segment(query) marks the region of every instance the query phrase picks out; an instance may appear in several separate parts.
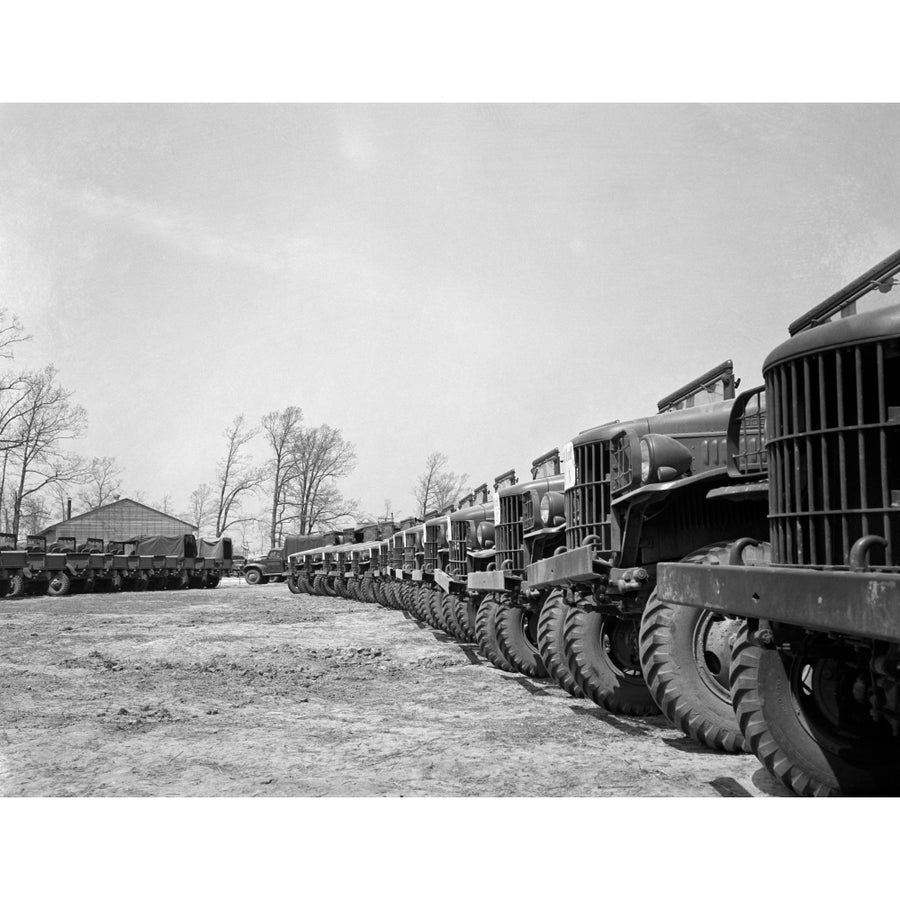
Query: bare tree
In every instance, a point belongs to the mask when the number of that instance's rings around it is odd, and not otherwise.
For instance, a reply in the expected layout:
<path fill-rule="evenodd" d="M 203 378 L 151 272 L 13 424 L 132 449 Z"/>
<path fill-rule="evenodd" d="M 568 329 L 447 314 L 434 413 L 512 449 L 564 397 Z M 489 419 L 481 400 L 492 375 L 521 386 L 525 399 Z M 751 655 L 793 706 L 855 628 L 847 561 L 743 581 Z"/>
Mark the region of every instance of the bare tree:
<path fill-rule="evenodd" d="M 174 505 L 170 494 L 165 494 L 162 498 L 151 503 L 150 506 L 168 515 L 174 515 Z"/>
<path fill-rule="evenodd" d="M 190 495 L 188 511 L 182 514 L 182 518 L 190 522 L 195 523 L 198 530 L 201 534 L 211 525 L 214 512 L 214 501 L 212 488 L 206 483 L 201 483 Z"/>
<path fill-rule="evenodd" d="M 417 506 L 417 515 L 421 518 L 429 511 L 442 509 L 455 502 L 462 492 L 468 474 L 458 475 L 448 469 L 448 458 L 444 453 L 434 452 L 427 457 L 425 469 L 417 479 L 413 491 Z"/>
<path fill-rule="evenodd" d="M 85 478 L 85 486 L 78 494 L 78 500 L 81 508 L 88 510 L 93 510 L 105 505 L 119 496 L 122 482 L 120 477 L 123 471 L 121 466 L 117 462 L 114 457 L 93 457 L 89 465 Z"/>
<path fill-rule="evenodd" d="M 8 309 L 0 306 L 0 357 L 11 360 L 13 356 L 12 346 L 16 344 L 30 340 L 30 335 L 25 334 L 23 326 L 17 316 L 9 313 Z"/>
<path fill-rule="evenodd" d="M 279 527 L 284 517 L 287 498 L 287 491 L 292 479 L 297 475 L 297 464 L 295 448 L 301 435 L 303 414 L 298 406 L 289 406 L 280 412 L 274 411 L 263 416 L 262 429 L 268 441 L 272 455 L 268 464 L 268 475 L 272 482 L 272 497 L 269 540 L 272 547 L 276 546 L 280 531 Z"/>
<path fill-rule="evenodd" d="M 357 517 L 360 513 L 357 501 L 344 498 L 337 486 L 337 480 L 349 474 L 356 465 L 356 453 L 352 443 L 344 439 L 340 430 L 324 424 L 314 428 L 301 428 L 291 450 L 291 474 L 285 486 L 284 504 L 276 519 L 277 536 L 282 535 L 286 525 L 290 522 L 299 533 L 305 534 Z"/>
<path fill-rule="evenodd" d="M 0 509 L 6 511 L 5 497 L 11 450 L 16 446 L 20 446 L 21 437 L 20 420 L 27 411 L 28 379 L 24 373 L 0 373 L 0 455 L 2 459 L 0 466 Z M 0 308 L 0 358 L 11 360 L 13 356 L 12 348 L 15 344 L 31 339 L 25 333 L 17 316 L 11 316 L 5 308 Z M 8 518 L 3 527 L 8 527 Z"/>
<path fill-rule="evenodd" d="M 23 502 L 53 484 L 80 482 L 86 470 L 85 462 L 76 456 L 64 453 L 60 447 L 61 442 L 81 436 L 86 426 L 86 411 L 70 402 L 72 394 L 56 383 L 56 368 L 50 366 L 26 376 L 27 385 L 24 411 L 17 423 L 9 463 L 12 468 L 13 503 L 11 529 L 16 534 L 19 530 Z"/>
<path fill-rule="evenodd" d="M 250 521 L 255 517 L 241 515 L 242 502 L 247 496 L 255 493 L 265 479 L 266 469 L 254 466 L 245 447 L 257 434 L 259 430 L 249 428 L 246 424 L 243 414 L 239 414 L 225 430 L 223 434 L 226 439 L 227 446 L 225 455 L 218 465 L 216 487 L 217 502 L 215 527 L 216 537 L 220 537 L 226 530 L 243 522 Z"/>

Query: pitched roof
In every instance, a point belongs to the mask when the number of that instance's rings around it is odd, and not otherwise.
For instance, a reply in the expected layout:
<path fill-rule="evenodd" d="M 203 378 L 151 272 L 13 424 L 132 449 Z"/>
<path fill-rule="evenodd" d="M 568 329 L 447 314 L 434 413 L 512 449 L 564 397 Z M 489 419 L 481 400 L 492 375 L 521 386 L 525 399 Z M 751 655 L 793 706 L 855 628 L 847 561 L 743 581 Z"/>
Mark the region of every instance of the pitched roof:
<path fill-rule="evenodd" d="M 62 525 L 77 521 L 93 515 L 102 510 L 108 510 L 120 505 L 127 503 L 141 508 L 165 517 L 186 526 L 189 530 L 197 530 L 198 526 L 129 498 L 121 498 L 113 502 L 67 519 L 62 520 L 46 527 L 39 534 L 39 535 L 56 528 Z"/>

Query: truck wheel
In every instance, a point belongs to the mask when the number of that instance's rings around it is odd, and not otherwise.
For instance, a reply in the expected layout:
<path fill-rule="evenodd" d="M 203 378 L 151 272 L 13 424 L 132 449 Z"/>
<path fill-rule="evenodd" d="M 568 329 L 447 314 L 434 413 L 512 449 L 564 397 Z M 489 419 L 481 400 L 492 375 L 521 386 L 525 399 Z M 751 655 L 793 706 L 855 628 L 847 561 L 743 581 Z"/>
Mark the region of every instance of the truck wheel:
<path fill-rule="evenodd" d="M 111 577 L 111 589 L 117 592 L 122 590 L 124 585 L 124 580 L 120 571 L 114 571 Z"/>
<path fill-rule="evenodd" d="M 11 576 L 9 580 L 9 587 L 7 597 L 16 598 L 24 596 L 26 592 L 26 587 L 24 575 L 20 573 L 18 573 Z"/>
<path fill-rule="evenodd" d="M 444 625 L 442 621 L 441 611 L 442 597 L 439 591 L 427 587 L 423 589 L 423 594 L 425 598 L 425 607 L 426 621 L 431 628 L 437 631 L 445 631 Z"/>
<path fill-rule="evenodd" d="M 453 595 L 442 591 L 441 607 L 442 613 L 442 619 L 446 624 L 446 631 L 456 640 L 462 643 L 466 643 L 468 639 L 461 627 L 457 615 Z"/>
<path fill-rule="evenodd" d="M 324 575 L 317 575 L 313 577 L 312 587 L 313 585 L 313 593 L 319 596 L 327 596 L 327 592 L 326 588 Z"/>
<path fill-rule="evenodd" d="M 435 617 L 442 631 L 454 638 L 458 638 L 453 629 L 458 628 L 456 621 L 450 614 L 448 595 L 442 590 L 438 588 L 433 588 Z"/>
<path fill-rule="evenodd" d="M 298 582 L 292 575 L 287 578 L 287 585 L 290 592 L 294 594 L 299 594 L 300 590 Z"/>
<path fill-rule="evenodd" d="M 747 625 L 743 623 L 734 642 L 731 670 L 732 699 L 738 723 L 752 751 L 771 774 L 800 796 L 863 795 L 895 795 L 900 789 L 900 741 L 891 735 L 888 723 L 872 719 L 866 687 L 871 685 L 868 655 L 853 654 L 848 645 L 822 638 L 808 655 L 801 646 L 795 654 L 762 649 L 750 643 Z"/>
<path fill-rule="evenodd" d="M 385 608 L 391 608 L 385 592 L 386 583 L 380 578 L 373 580 L 372 586 L 375 599 L 375 602 Z"/>
<path fill-rule="evenodd" d="M 496 626 L 497 616 L 501 608 L 499 603 L 493 598 L 494 594 L 488 594 L 481 602 L 478 608 L 475 625 L 477 642 L 480 650 L 487 660 L 498 669 L 509 672 L 515 672 L 516 670 L 512 663 L 506 659 L 499 643 Z"/>
<path fill-rule="evenodd" d="M 206 586 L 207 589 L 213 589 L 217 587 L 220 582 L 221 576 L 217 575 L 212 575 L 210 574 L 207 579 Z"/>
<path fill-rule="evenodd" d="M 417 585 L 411 582 L 405 581 L 400 584 L 400 593 L 402 606 L 408 613 L 413 613 L 417 592 Z"/>
<path fill-rule="evenodd" d="M 426 593 L 424 586 L 419 586 L 414 595 L 410 612 L 415 619 L 425 624 L 430 624 L 428 618 L 428 602 L 430 598 Z"/>
<path fill-rule="evenodd" d="M 377 602 L 375 592 L 375 582 L 373 576 L 367 575 L 360 580 L 360 593 L 363 601 L 370 604 L 374 604 Z"/>
<path fill-rule="evenodd" d="M 598 611 L 573 608 L 566 617 L 564 628 L 564 643 L 567 662 L 585 697 L 612 713 L 636 716 L 655 715 L 658 711 L 641 672 L 637 641 L 638 624 L 636 620 L 605 614 Z"/>
<path fill-rule="evenodd" d="M 382 605 L 390 609 L 396 609 L 393 587 L 393 583 L 388 578 L 383 578 L 379 583 L 378 591 L 382 601 Z"/>
<path fill-rule="evenodd" d="M 252 585 L 263 583 L 262 574 L 260 570 L 253 568 L 245 571 L 245 580 L 247 584 Z"/>
<path fill-rule="evenodd" d="M 477 607 L 476 602 L 459 595 L 452 595 L 458 622 L 462 631 L 465 636 L 465 642 L 475 644 L 477 640 L 475 632 L 475 622 L 477 611 Z"/>
<path fill-rule="evenodd" d="M 47 594 L 54 597 L 61 596 L 65 596 L 71 593 L 72 586 L 71 579 L 67 572 L 60 571 L 55 573 L 50 579 L 47 586 Z"/>
<path fill-rule="evenodd" d="M 652 696 L 667 719 L 695 741 L 710 748 L 730 753 L 750 751 L 735 718 L 731 702 L 730 671 L 733 644 L 739 625 L 737 620 L 727 618 L 704 609 L 665 603 L 653 591 L 644 611 L 639 638 L 641 667 Z"/>
<path fill-rule="evenodd" d="M 146 572 L 139 572 L 134 579 L 133 590 L 137 592 L 142 592 L 148 589 L 150 584 L 150 579 Z"/>
<path fill-rule="evenodd" d="M 536 643 L 540 608 L 502 607 L 496 615 L 496 623 L 497 637 L 505 658 L 522 674 L 532 678 L 543 679 L 548 677 L 548 672 L 544 664 Z"/>
<path fill-rule="evenodd" d="M 581 700 L 584 696 L 566 660 L 564 642 L 564 627 L 566 618 L 570 608 L 565 602 L 563 590 L 554 589 L 545 600 L 538 622 L 537 645 L 548 674 L 555 682 L 574 698 Z"/>

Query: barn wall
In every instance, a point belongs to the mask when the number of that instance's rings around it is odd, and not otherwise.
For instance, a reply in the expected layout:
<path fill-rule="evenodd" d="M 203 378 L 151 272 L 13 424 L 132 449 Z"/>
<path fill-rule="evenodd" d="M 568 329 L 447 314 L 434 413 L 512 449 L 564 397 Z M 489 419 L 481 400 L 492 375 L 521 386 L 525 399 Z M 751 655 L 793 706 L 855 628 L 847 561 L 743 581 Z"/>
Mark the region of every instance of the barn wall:
<path fill-rule="evenodd" d="M 161 512 L 124 502 L 115 505 L 90 512 L 75 519 L 59 523 L 45 532 L 48 544 L 60 537 L 74 537 L 78 543 L 87 538 L 101 538 L 105 541 L 123 539 L 138 535 L 156 535 L 177 536 L 189 533 L 191 529 L 183 523 L 175 520 Z"/>

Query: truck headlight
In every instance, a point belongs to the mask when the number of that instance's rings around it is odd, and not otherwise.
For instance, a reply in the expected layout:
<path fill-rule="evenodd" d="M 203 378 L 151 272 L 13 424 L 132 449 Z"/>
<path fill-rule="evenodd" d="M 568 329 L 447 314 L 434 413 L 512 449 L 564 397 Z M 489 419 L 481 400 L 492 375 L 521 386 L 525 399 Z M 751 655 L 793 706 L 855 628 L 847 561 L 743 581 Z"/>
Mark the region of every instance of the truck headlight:
<path fill-rule="evenodd" d="M 564 506 L 564 495 L 558 492 L 551 491 L 544 494 L 540 502 L 540 518 L 544 527 L 553 527 L 565 521 Z"/>
<path fill-rule="evenodd" d="M 492 522 L 484 521 L 479 523 L 476 529 L 476 540 L 480 548 L 485 549 L 490 549 L 494 547 L 494 525 Z"/>
<path fill-rule="evenodd" d="M 641 466 L 641 484 L 670 481 L 676 479 L 690 470 L 693 460 L 692 452 L 683 444 L 674 438 L 661 434 L 648 434 L 640 440 Z"/>

